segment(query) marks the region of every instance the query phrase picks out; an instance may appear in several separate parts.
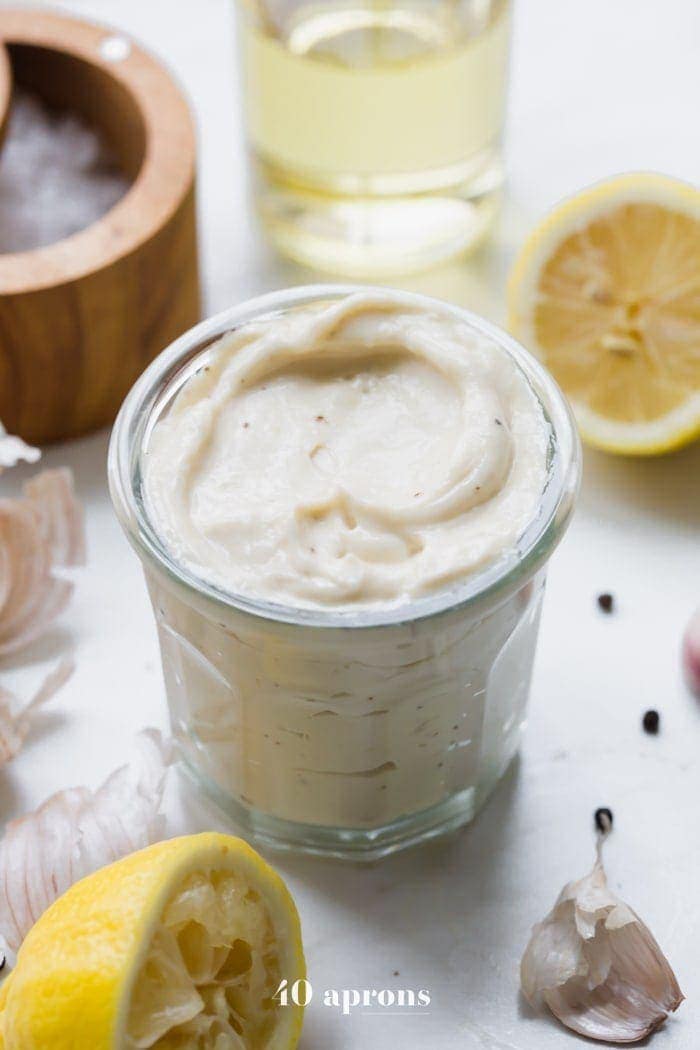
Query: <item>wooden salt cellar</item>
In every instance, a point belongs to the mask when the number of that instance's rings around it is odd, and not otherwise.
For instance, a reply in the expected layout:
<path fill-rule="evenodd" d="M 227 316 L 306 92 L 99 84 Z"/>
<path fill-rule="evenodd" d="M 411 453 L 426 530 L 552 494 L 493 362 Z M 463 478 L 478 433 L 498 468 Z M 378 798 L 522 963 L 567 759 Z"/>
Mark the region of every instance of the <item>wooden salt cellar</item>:
<path fill-rule="evenodd" d="M 50 107 L 77 113 L 101 132 L 132 184 L 126 195 L 98 221 L 64 241 L 27 252 L 0 255 L 0 419 L 8 431 L 37 444 L 78 435 L 112 422 L 126 392 L 149 361 L 175 338 L 200 318 L 195 206 L 195 137 L 191 116 L 181 92 L 162 66 L 128 37 L 93 24 L 42 11 L 0 8 L 0 36 L 9 57 L 14 83 L 40 95 Z M 2 125 L 3 76 L 0 62 L 0 129 Z"/>
<path fill-rule="evenodd" d="M 12 90 L 12 78 L 11 69 L 8 52 L 4 47 L 0 47 L 0 146 L 4 138 L 8 120 Z"/>

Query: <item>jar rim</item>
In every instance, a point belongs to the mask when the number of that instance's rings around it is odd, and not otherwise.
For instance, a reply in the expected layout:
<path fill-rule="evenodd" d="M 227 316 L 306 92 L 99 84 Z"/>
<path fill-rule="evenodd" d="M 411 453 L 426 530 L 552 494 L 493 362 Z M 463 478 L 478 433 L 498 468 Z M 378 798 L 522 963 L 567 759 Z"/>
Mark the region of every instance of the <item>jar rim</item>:
<path fill-rule="evenodd" d="M 108 478 L 113 505 L 124 531 L 142 561 L 154 562 L 168 577 L 220 609 L 233 609 L 262 619 L 315 628 L 371 628 L 396 626 L 428 619 L 449 612 L 476 610 L 494 603 L 524 584 L 546 562 L 565 532 L 572 513 L 580 480 L 580 441 L 570 407 L 551 374 L 508 333 L 470 311 L 437 298 L 389 289 L 393 298 L 412 307 L 439 308 L 489 338 L 514 359 L 540 403 L 551 429 L 551 455 L 547 478 L 538 511 L 512 549 L 451 586 L 410 600 L 379 607 L 332 609 L 293 606 L 226 591 L 178 563 L 163 542 L 146 511 L 140 458 L 157 418 L 159 399 L 178 380 L 180 388 L 198 366 L 199 356 L 221 336 L 239 326 L 307 304 L 342 298 L 355 293 L 382 294 L 388 289 L 368 285 L 324 284 L 303 286 L 264 294 L 218 313 L 185 332 L 157 356 L 132 387 L 122 405 L 111 434 L 108 458 Z"/>

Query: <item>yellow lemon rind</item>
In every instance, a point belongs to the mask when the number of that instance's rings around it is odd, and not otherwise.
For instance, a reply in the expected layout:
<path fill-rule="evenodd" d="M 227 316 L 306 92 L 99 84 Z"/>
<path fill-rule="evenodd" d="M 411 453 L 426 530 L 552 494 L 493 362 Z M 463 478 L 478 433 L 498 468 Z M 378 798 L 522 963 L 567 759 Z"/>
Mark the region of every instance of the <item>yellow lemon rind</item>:
<path fill-rule="evenodd" d="M 47 910 L 28 934 L 18 954 L 17 965 L 0 992 L 0 1046 L 5 1050 L 45 1050 L 121 1050 L 125 1035 L 132 988 L 172 892 L 190 873 L 197 871 L 235 870 L 243 874 L 263 897 L 276 930 L 287 931 L 280 958 L 282 972 L 290 984 L 306 975 L 298 913 L 284 882 L 246 842 L 231 836 L 209 832 L 162 842 L 131 855 L 79 881 Z M 279 1012 L 280 1022 L 268 1050 L 291 1050 L 298 1042 L 303 1021 L 303 1008 L 291 1004 Z"/>
<path fill-rule="evenodd" d="M 623 203 L 654 203 L 700 219 L 700 191 L 693 185 L 669 176 L 651 172 L 633 172 L 606 179 L 561 202 L 536 226 L 527 239 L 512 269 L 508 284 L 508 329 L 546 365 L 546 354 L 539 349 L 532 327 L 533 305 L 536 301 L 538 282 L 543 267 L 559 244 L 577 230 Z M 672 412 L 649 423 L 639 424 L 617 422 L 600 416 L 572 398 L 571 402 L 583 441 L 599 450 L 622 454 L 648 456 L 666 453 L 679 449 L 700 437 L 700 395 L 695 395 Z"/>

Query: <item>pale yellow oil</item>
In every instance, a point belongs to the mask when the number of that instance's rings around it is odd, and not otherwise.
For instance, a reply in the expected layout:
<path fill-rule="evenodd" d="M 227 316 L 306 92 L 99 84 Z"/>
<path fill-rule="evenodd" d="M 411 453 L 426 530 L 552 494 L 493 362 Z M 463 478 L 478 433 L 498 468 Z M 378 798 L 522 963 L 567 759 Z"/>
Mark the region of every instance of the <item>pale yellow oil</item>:
<path fill-rule="evenodd" d="M 240 25 L 248 134 L 256 162 L 259 206 L 272 237 L 283 251 L 311 265 L 355 275 L 387 274 L 425 267 L 467 248 L 480 237 L 492 217 L 501 180 L 500 141 L 504 112 L 509 33 L 509 4 L 505 1 L 463 0 L 459 4 L 420 0 L 414 3 L 320 3 L 297 7 L 280 25 L 263 8 L 243 6 Z"/>

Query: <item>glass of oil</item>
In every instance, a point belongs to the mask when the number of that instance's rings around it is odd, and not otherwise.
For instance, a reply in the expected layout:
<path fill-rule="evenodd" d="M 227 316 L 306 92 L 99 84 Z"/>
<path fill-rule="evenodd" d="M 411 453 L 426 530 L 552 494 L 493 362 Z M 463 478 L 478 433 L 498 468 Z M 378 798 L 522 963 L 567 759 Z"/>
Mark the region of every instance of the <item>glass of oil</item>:
<path fill-rule="evenodd" d="M 421 270 L 464 252 L 483 238 L 496 212 L 503 175 L 501 141 L 505 107 L 511 0 L 237 0 L 247 131 L 254 164 L 255 191 L 261 217 L 274 243 L 283 253 L 313 267 L 353 276 L 387 276 Z"/>

